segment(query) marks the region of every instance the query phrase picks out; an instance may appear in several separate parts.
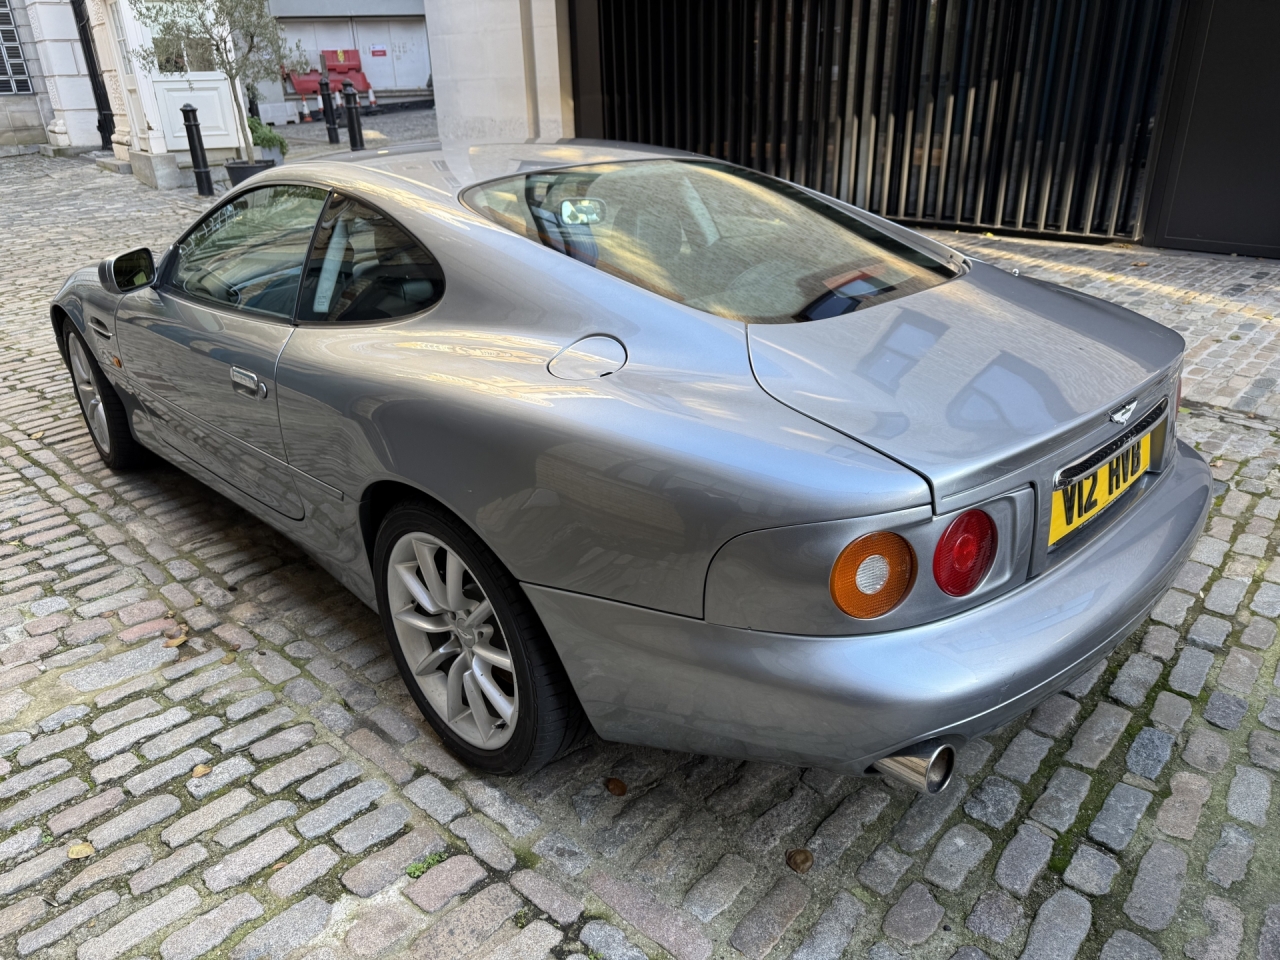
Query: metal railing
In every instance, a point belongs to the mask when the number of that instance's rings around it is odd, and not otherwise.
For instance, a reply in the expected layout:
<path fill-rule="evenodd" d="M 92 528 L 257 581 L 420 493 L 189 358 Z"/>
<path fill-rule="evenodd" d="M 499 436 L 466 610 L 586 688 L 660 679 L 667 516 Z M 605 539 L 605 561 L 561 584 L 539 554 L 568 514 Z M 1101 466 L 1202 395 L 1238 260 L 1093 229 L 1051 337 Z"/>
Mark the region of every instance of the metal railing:
<path fill-rule="evenodd" d="M 894 219 L 915 223 L 1077 236 L 1138 238 L 1141 228 L 1142 194 L 1177 0 L 573 0 L 579 8 L 574 43 L 575 83 L 599 75 L 598 109 L 579 120 L 578 134 L 686 149 L 742 164 L 811 187 Z"/>

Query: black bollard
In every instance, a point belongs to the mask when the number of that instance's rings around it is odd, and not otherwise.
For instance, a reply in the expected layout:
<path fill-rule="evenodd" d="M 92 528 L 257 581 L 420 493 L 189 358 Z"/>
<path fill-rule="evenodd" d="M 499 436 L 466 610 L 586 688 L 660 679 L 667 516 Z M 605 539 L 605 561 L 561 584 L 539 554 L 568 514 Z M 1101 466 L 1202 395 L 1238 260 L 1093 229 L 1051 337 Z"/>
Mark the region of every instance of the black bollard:
<path fill-rule="evenodd" d="M 340 139 L 331 90 L 328 78 L 322 76 L 319 82 L 323 114 L 327 130 L 329 144 L 340 144 Z"/>
<path fill-rule="evenodd" d="M 349 141 L 352 152 L 365 149 L 360 119 L 358 96 L 350 79 L 344 79 L 342 92 L 347 119 Z"/>
<path fill-rule="evenodd" d="M 198 193 L 201 196 L 214 196 L 212 179 L 197 117 L 197 108 L 189 103 L 180 108 L 183 115 Z"/>

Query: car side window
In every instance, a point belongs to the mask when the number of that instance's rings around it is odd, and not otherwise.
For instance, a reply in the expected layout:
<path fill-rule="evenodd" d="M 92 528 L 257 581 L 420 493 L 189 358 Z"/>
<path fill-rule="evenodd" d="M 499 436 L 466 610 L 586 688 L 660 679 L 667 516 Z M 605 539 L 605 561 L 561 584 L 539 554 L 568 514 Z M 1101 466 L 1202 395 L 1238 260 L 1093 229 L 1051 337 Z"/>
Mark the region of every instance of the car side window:
<path fill-rule="evenodd" d="M 305 274 L 298 317 L 299 322 L 356 322 L 392 319 L 423 311 L 437 302 L 444 294 L 444 274 L 430 253 L 410 234 L 381 213 L 354 199 L 334 194 L 320 221 Z"/>
<path fill-rule="evenodd" d="M 298 287 L 309 244 L 329 191 L 315 187 L 282 184 L 262 187 L 237 196 L 214 211 L 178 245 L 176 265 L 169 275 L 168 284 L 174 291 L 205 303 L 292 320 L 297 299 Z"/>

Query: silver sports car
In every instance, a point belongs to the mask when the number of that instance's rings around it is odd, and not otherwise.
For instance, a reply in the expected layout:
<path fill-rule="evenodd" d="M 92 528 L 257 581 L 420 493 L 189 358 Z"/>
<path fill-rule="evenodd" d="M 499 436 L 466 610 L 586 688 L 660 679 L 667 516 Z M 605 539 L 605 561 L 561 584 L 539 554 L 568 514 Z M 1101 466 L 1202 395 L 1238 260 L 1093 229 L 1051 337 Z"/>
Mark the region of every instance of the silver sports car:
<path fill-rule="evenodd" d="M 1208 467 L 1175 433 L 1183 338 L 1129 310 L 969 259 L 935 241 L 809 190 L 700 156 L 626 145 L 574 143 L 394 148 L 272 169 L 231 192 L 157 259 L 137 249 L 73 274 L 52 304 L 52 323 L 102 460 L 121 470 L 156 452 L 282 531 L 378 612 L 405 682 L 429 723 L 464 762 L 491 772 L 531 771 L 568 750 L 590 726 L 606 739 L 864 773 L 874 766 L 930 792 L 945 786 L 956 746 L 1023 713 L 1092 667 L 1142 622 L 1187 555 L 1212 498 Z"/>

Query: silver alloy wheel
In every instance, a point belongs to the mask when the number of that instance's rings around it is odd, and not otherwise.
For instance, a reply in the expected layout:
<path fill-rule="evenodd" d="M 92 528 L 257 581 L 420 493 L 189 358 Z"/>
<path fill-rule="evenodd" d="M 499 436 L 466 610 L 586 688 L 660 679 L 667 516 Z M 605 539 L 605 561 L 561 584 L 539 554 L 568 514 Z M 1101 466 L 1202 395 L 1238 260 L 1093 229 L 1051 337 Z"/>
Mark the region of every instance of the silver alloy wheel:
<path fill-rule="evenodd" d="M 489 599 L 461 558 L 437 538 L 422 532 L 401 536 L 390 552 L 387 572 L 387 595 L 398 638 L 406 661 L 428 703 L 460 738 L 484 750 L 498 750 L 510 740 L 518 719 L 518 692 L 511 656 Z"/>
<path fill-rule="evenodd" d="M 68 337 L 69 341 L 69 351 L 73 380 L 86 421 L 94 437 L 104 453 L 110 453 L 110 437 L 106 414 L 89 359 L 78 336 L 73 334 Z"/>

